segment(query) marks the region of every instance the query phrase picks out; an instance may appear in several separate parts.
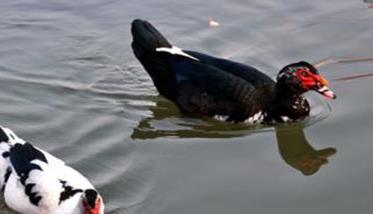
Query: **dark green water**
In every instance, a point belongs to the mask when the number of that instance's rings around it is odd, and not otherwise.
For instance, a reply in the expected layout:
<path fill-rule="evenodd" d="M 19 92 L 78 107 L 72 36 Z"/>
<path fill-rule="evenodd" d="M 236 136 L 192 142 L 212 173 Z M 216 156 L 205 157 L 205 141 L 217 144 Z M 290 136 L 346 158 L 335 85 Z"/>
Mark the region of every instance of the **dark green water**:
<path fill-rule="evenodd" d="M 290 213 L 367 214 L 373 211 L 373 169 L 371 165 L 373 146 L 373 92 L 373 77 L 346 81 L 333 81 L 334 78 L 373 71 L 373 63 L 338 64 L 325 66 L 320 70 L 331 82 L 330 86 L 338 95 L 338 99 L 329 103 L 315 94 L 308 94 L 314 105 L 312 118 L 305 124 L 295 124 L 276 127 L 251 127 L 244 125 L 225 124 L 214 120 L 184 115 L 170 102 L 159 96 L 146 73 L 134 57 L 130 48 L 131 39 L 129 29 L 130 22 L 135 18 L 149 19 L 177 46 L 225 57 L 253 65 L 273 76 L 284 65 L 301 60 L 314 62 L 324 58 L 353 57 L 373 55 L 373 11 L 364 1 L 354 0 L 327 1 L 265 0 L 201 1 L 121 0 L 64 1 L 18 0 L 20 1 L 0 1 L 0 123 L 15 130 L 22 137 L 61 158 L 85 174 L 98 188 L 105 200 L 107 213 L 154 214 L 247 214 Z M 210 16 L 222 24 L 217 28 L 209 28 L 207 23 Z M 0 202 L 1 213 L 8 213 L 4 203 Z"/>

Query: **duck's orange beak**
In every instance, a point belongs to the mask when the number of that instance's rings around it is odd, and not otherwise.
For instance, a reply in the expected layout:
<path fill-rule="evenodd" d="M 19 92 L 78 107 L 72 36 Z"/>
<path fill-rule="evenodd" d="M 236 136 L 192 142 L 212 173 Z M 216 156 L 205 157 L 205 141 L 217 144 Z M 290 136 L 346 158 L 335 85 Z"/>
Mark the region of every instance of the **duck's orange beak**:
<path fill-rule="evenodd" d="M 319 75 L 320 79 L 320 81 L 319 79 L 320 83 L 324 86 L 327 86 L 329 84 L 328 80 L 327 80 L 321 75 Z"/>
<path fill-rule="evenodd" d="M 328 87 L 324 86 L 325 87 L 322 87 L 316 90 L 318 92 L 324 96 L 330 99 L 336 99 L 336 97 L 335 93 L 331 91 Z"/>
<path fill-rule="evenodd" d="M 330 90 L 327 86 L 328 84 L 328 80 L 327 80 L 321 75 L 319 75 L 319 82 L 320 84 L 315 89 L 317 92 L 330 99 L 336 99 L 336 96 L 334 92 Z"/>

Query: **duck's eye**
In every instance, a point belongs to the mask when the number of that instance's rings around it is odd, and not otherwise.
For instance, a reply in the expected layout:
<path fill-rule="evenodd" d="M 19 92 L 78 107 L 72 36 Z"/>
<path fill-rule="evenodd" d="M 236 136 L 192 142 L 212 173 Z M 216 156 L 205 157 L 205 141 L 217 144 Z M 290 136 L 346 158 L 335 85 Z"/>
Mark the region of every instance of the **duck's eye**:
<path fill-rule="evenodd" d="M 304 71 L 302 71 L 300 72 L 301 76 L 307 77 L 308 75 L 308 73 Z"/>

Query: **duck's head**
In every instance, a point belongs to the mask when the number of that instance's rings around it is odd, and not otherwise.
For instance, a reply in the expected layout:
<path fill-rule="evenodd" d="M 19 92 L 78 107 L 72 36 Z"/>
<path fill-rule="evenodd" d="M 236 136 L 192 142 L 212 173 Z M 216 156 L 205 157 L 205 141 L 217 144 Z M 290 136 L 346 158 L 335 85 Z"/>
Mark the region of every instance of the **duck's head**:
<path fill-rule="evenodd" d="M 330 99 L 335 99 L 336 95 L 327 87 L 328 82 L 318 71 L 314 66 L 307 62 L 303 61 L 295 63 L 286 66 L 278 73 L 277 80 L 277 85 L 278 89 L 287 94 L 295 95 L 299 95 L 310 90 L 316 91 L 326 97 Z"/>
<path fill-rule="evenodd" d="M 100 196 L 96 190 L 92 189 L 89 189 L 85 190 L 82 196 L 83 198 L 82 202 L 83 204 L 84 210 L 84 214 L 104 214 L 104 205 L 102 197 Z"/>

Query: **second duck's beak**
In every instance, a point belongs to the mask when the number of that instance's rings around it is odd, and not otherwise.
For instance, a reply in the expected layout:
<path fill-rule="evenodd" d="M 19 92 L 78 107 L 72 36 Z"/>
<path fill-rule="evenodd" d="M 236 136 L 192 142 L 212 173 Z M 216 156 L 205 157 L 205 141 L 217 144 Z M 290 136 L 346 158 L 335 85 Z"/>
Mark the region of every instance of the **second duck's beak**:
<path fill-rule="evenodd" d="M 322 76 L 320 74 L 319 84 L 315 89 L 317 92 L 330 99 L 336 99 L 336 96 L 334 92 L 330 90 L 327 86 L 328 85 L 328 81 Z"/>

